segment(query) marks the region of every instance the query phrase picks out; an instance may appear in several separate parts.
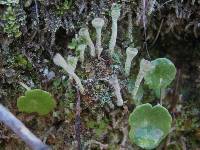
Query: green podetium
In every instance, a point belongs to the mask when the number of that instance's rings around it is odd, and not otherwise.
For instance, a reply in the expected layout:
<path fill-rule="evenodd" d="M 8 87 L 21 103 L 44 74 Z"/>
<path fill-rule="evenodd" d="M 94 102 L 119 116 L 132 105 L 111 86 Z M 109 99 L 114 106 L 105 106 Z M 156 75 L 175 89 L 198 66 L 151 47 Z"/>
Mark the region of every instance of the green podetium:
<path fill-rule="evenodd" d="M 95 57 L 95 47 L 90 37 L 90 36 L 89 32 L 87 28 L 81 28 L 79 31 L 79 36 L 85 40 L 86 40 L 87 45 L 90 47 L 90 55 L 93 57 Z"/>
<path fill-rule="evenodd" d="M 131 128 L 129 133 L 129 137 L 132 142 L 144 149 L 148 149 L 148 150 L 156 148 L 160 143 L 168 134 L 169 133 L 171 128 L 172 118 L 167 109 L 160 105 L 159 104 L 153 107 L 151 106 L 153 105 L 146 103 L 148 104 L 143 104 L 136 107 L 134 111 L 130 114 L 129 119 L 129 124 Z"/>
<path fill-rule="evenodd" d="M 35 112 L 39 114 L 40 115 L 45 115 L 49 113 L 49 112 L 53 110 L 56 104 L 54 99 L 51 94 L 45 91 L 38 89 L 34 89 L 32 90 L 28 90 L 25 92 L 25 96 L 22 96 L 18 98 L 17 102 L 17 106 L 19 110 L 19 111 L 28 113 L 32 113 Z"/>
<path fill-rule="evenodd" d="M 68 64 L 62 56 L 58 53 L 54 56 L 53 60 L 55 65 L 56 64 L 58 66 L 62 67 L 69 75 L 69 76 L 73 78 L 78 86 L 81 93 L 83 94 L 84 92 L 84 88 L 79 77 L 75 74 L 74 69 L 72 66 L 73 65 Z"/>
<path fill-rule="evenodd" d="M 135 82 L 135 86 L 132 93 L 134 99 L 136 97 L 139 87 L 143 79 L 149 71 L 153 69 L 154 67 L 150 61 L 143 59 L 142 59 L 140 63 L 140 69 Z"/>
<path fill-rule="evenodd" d="M 129 76 L 130 73 L 131 63 L 134 57 L 138 54 L 138 50 L 136 48 L 128 47 L 126 50 L 126 55 L 125 70 L 125 75 L 128 76 Z"/>
<path fill-rule="evenodd" d="M 114 75 L 112 76 L 111 77 L 108 81 L 111 86 L 112 84 L 113 89 L 114 87 L 114 92 L 116 96 L 117 100 L 117 106 L 120 106 L 118 107 L 123 106 L 123 101 L 122 96 L 120 91 L 121 89 L 119 84 L 118 79 L 116 75 Z"/>
<path fill-rule="evenodd" d="M 92 24 L 93 26 L 96 30 L 96 46 L 98 58 L 100 57 L 101 53 L 103 50 L 103 49 L 101 45 L 101 35 L 102 29 L 104 25 L 104 20 L 101 18 L 95 18 L 94 20 L 93 18 Z"/>
<path fill-rule="evenodd" d="M 120 16 L 121 6 L 119 4 L 113 3 L 112 7 L 111 8 L 112 25 L 112 31 L 111 38 L 109 44 L 109 48 L 111 55 L 113 54 L 116 43 L 117 35 L 117 22 Z"/>

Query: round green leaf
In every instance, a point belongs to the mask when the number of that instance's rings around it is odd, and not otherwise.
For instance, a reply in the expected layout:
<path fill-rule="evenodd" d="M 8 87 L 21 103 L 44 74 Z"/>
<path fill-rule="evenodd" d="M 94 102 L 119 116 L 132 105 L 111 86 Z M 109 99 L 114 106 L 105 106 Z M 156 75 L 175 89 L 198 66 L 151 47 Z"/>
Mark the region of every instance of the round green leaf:
<path fill-rule="evenodd" d="M 151 104 L 147 103 L 148 104 L 144 104 L 137 106 L 135 110 L 130 114 L 129 119 L 129 124 L 131 127 L 131 129 L 129 133 L 129 136 L 132 142 L 141 147 L 145 149 L 153 149 L 157 147 L 162 140 L 166 137 L 170 130 L 172 121 L 172 118 L 167 109 L 160 105 L 159 104 L 153 107 L 152 106 Z"/>
<path fill-rule="evenodd" d="M 55 101 L 51 95 L 51 94 L 45 91 L 38 89 L 32 89 L 34 90 L 30 90 L 26 91 L 25 96 L 22 96 L 18 98 L 17 102 L 17 106 L 19 110 L 19 111 L 29 113 L 36 112 L 40 115 L 45 115 L 52 111 L 56 104 Z"/>
<path fill-rule="evenodd" d="M 172 82 L 175 77 L 176 73 L 176 69 L 173 63 L 169 60 L 165 58 L 159 58 L 151 62 L 155 67 L 155 68 L 148 72 L 144 78 L 147 85 L 152 89 L 158 89 L 165 88 Z"/>

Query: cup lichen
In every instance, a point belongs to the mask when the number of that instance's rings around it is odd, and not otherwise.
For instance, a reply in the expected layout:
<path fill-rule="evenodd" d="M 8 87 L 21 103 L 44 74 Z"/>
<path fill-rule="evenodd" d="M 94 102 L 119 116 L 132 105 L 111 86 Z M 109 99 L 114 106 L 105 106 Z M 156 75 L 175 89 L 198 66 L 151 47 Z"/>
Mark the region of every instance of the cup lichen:
<path fill-rule="evenodd" d="M 116 75 L 112 75 L 114 76 L 110 76 L 112 77 L 108 80 L 110 85 L 112 85 L 113 89 L 114 87 L 114 92 L 116 96 L 117 100 L 117 106 L 123 106 L 123 100 L 120 90 L 121 90 L 118 79 Z"/>
<path fill-rule="evenodd" d="M 79 88 L 81 93 L 83 94 L 84 92 L 84 88 L 79 77 L 75 74 L 74 69 L 71 65 L 67 64 L 67 63 L 63 57 L 58 53 L 54 56 L 53 60 L 55 64 L 63 68 L 69 75 L 71 77 L 74 79 Z"/>
<path fill-rule="evenodd" d="M 109 48 L 111 55 L 113 54 L 116 43 L 117 35 L 117 22 L 120 16 L 120 11 L 121 9 L 119 4 L 113 3 L 111 9 L 112 25 L 112 31 L 111 38 L 109 44 Z"/>
<path fill-rule="evenodd" d="M 95 57 L 95 47 L 90 37 L 90 36 L 89 32 L 87 28 L 81 28 L 79 31 L 79 36 L 84 39 L 85 39 L 87 44 L 90 48 L 90 55 L 93 57 Z"/>
<path fill-rule="evenodd" d="M 92 24 L 93 26 L 96 30 L 96 46 L 98 58 L 99 58 L 103 49 L 102 47 L 101 40 L 101 35 L 102 29 L 104 25 L 104 20 L 101 18 L 95 18 L 94 20 L 93 18 Z"/>
<path fill-rule="evenodd" d="M 136 48 L 128 47 L 126 50 L 126 55 L 125 70 L 125 75 L 128 76 L 129 76 L 130 73 L 131 63 L 133 59 L 138 53 L 138 49 Z"/>
<path fill-rule="evenodd" d="M 142 59 L 140 63 L 140 67 L 139 72 L 136 79 L 135 84 L 135 86 L 132 93 L 133 94 L 133 98 L 135 98 L 140 85 L 144 77 L 147 73 L 148 72 L 152 69 L 154 68 L 154 67 L 150 61 L 143 59 Z"/>

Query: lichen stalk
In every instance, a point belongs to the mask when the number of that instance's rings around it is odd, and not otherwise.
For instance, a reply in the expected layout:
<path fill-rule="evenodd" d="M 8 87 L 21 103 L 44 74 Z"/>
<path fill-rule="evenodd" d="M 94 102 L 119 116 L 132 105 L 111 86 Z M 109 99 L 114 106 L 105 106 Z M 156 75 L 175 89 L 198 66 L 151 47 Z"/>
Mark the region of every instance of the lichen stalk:
<path fill-rule="evenodd" d="M 79 36 L 85 39 L 87 44 L 90 48 L 90 55 L 93 57 L 95 57 L 95 47 L 90 37 L 90 36 L 89 32 L 87 28 L 81 28 L 79 31 Z"/>
<path fill-rule="evenodd" d="M 120 12 L 121 8 L 120 10 L 120 5 L 119 5 L 115 3 L 112 5 L 111 11 L 112 23 L 112 31 L 111 38 L 109 44 L 109 48 L 111 55 L 113 54 L 116 43 L 117 35 L 117 22 L 120 16 Z"/>
<path fill-rule="evenodd" d="M 80 53 L 80 58 L 79 56 L 81 64 L 83 64 L 85 59 L 84 57 L 85 53 L 86 45 L 85 44 L 81 44 L 77 46 L 79 47 L 77 49 Z"/>
<path fill-rule="evenodd" d="M 96 30 L 96 46 L 98 58 L 99 58 L 103 49 L 102 46 L 101 39 L 102 29 L 104 25 L 104 20 L 101 18 L 95 18 L 94 20 L 93 18 L 92 24 L 93 26 Z"/>
<path fill-rule="evenodd" d="M 53 60 L 55 64 L 63 68 L 69 75 L 70 76 L 73 78 L 78 86 L 81 93 L 84 94 L 84 88 L 79 77 L 74 73 L 74 69 L 71 65 L 67 64 L 67 63 L 63 57 L 58 53 L 54 56 Z"/>
<path fill-rule="evenodd" d="M 125 75 L 128 76 L 129 76 L 131 67 L 131 63 L 134 57 L 137 55 L 138 51 L 136 48 L 134 48 L 128 47 L 126 50 L 126 55 L 125 70 Z"/>
<path fill-rule="evenodd" d="M 113 89 L 114 87 L 114 92 L 116 96 L 117 100 L 117 106 L 123 106 L 123 101 L 122 96 L 120 91 L 121 89 L 119 84 L 118 79 L 116 75 L 114 75 L 108 80 L 110 85 L 112 85 Z"/>
<path fill-rule="evenodd" d="M 135 86 L 132 93 L 134 98 L 136 97 L 139 87 L 143 79 L 147 72 L 148 72 L 152 69 L 153 69 L 154 66 L 152 65 L 150 61 L 143 59 L 142 59 L 140 63 L 140 69 L 136 79 Z"/>
<path fill-rule="evenodd" d="M 99 58 L 103 49 L 101 45 L 101 35 L 102 27 L 101 29 L 99 28 L 97 29 L 96 30 L 97 35 L 96 38 L 96 45 L 98 58 Z"/>

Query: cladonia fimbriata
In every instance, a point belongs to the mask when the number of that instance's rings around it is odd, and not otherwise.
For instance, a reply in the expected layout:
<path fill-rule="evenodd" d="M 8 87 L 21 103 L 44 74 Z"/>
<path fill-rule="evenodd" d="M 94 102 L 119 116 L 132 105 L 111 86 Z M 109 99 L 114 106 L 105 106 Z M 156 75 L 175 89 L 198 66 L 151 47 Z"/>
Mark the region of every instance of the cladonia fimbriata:
<path fill-rule="evenodd" d="M 110 76 L 112 77 L 108 80 L 110 85 L 112 85 L 113 89 L 114 87 L 114 92 L 116 96 L 117 100 L 117 106 L 123 106 L 123 101 L 120 90 L 121 90 L 120 87 L 117 76 L 116 75 L 112 75 L 114 76 Z"/>
<path fill-rule="evenodd" d="M 135 98 L 138 91 L 140 85 L 143 79 L 147 72 L 148 72 L 152 69 L 154 68 L 154 67 L 150 61 L 143 59 L 142 59 L 140 63 L 140 67 L 139 72 L 136 79 L 135 84 L 135 86 L 132 93 L 133 94 L 133 98 Z"/>
<path fill-rule="evenodd" d="M 72 66 L 72 65 L 67 64 L 67 63 L 63 57 L 58 53 L 54 56 L 53 60 L 55 64 L 63 68 L 69 75 L 70 76 L 74 79 L 79 88 L 81 93 L 83 94 L 84 92 L 84 88 L 79 77 L 75 74 L 74 69 Z"/>
<path fill-rule="evenodd" d="M 125 70 L 125 75 L 128 76 L 129 76 L 130 73 L 131 63 L 133 59 L 137 54 L 138 52 L 137 48 L 128 47 L 126 50 L 126 55 Z"/>
<path fill-rule="evenodd" d="M 85 53 L 86 45 L 87 44 L 82 44 L 78 45 L 77 49 L 80 53 L 80 56 L 79 56 L 81 64 L 83 65 L 84 61 L 85 56 L 84 58 Z"/>
<path fill-rule="evenodd" d="M 96 30 L 96 47 L 98 58 L 99 58 L 103 49 L 102 47 L 101 40 L 101 35 L 102 29 L 104 25 L 104 20 L 101 18 L 95 18 L 94 20 L 93 18 L 92 24 L 93 26 Z"/>
<path fill-rule="evenodd" d="M 120 16 L 120 11 L 121 9 L 119 4 L 113 3 L 112 7 L 111 8 L 112 25 L 112 31 L 111 38 L 109 44 L 109 48 L 111 55 L 113 54 L 116 43 L 117 35 L 117 22 Z"/>
<path fill-rule="evenodd" d="M 87 28 L 81 28 L 79 31 L 79 36 L 84 39 L 85 39 L 87 44 L 90 48 L 90 55 L 93 57 L 95 57 L 95 48 L 93 43 L 90 37 L 90 36 L 89 32 Z"/>

